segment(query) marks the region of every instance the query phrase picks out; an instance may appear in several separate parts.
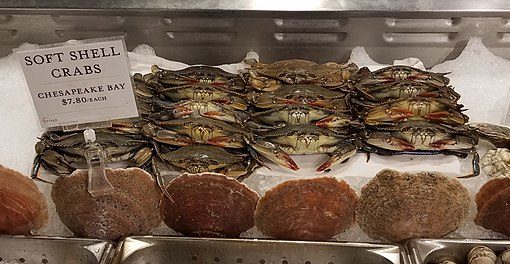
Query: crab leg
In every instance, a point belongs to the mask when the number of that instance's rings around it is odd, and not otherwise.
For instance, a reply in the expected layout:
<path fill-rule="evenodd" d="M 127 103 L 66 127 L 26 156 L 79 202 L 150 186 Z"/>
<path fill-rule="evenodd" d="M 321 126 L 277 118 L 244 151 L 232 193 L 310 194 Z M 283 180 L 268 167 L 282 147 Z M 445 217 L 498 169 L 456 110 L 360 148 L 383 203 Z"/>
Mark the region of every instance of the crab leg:
<path fill-rule="evenodd" d="M 340 144 L 335 151 L 334 151 L 332 156 L 324 163 L 315 170 L 318 172 L 320 172 L 329 170 L 332 165 L 336 163 L 341 163 L 348 160 L 351 157 L 357 152 L 358 147 L 354 146 L 356 145 L 349 141 Z"/>
<path fill-rule="evenodd" d="M 277 145 L 267 141 L 257 140 L 250 140 L 250 146 L 263 156 L 275 163 L 295 171 L 299 169 L 299 167 L 291 157 L 287 154 L 279 147 Z"/>

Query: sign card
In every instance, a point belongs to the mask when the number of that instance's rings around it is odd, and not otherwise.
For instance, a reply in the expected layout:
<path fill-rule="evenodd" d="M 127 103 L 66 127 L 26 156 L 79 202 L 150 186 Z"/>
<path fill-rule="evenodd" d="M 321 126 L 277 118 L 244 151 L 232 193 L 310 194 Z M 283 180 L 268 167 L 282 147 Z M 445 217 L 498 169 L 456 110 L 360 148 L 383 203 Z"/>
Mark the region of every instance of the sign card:
<path fill-rule="evenodd" d="M 96 122 L 102 122 L 115 119 L 129 118 L 138 116 L 138 112 L 132 86 L 126 48 L 123 37 L 112 39 L 92 40 L 78 44 L 67 44 L 33 50 L 15 51 L 21 64 L 41 127 L 46 128 Z"/>

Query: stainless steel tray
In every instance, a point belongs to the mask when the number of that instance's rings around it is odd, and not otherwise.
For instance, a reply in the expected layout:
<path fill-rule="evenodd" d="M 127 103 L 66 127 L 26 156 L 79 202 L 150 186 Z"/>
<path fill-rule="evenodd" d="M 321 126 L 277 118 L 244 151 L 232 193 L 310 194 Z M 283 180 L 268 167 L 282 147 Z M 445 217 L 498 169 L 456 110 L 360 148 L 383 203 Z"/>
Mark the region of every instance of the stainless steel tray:
<path fill-rule="evenodd" d="M 197 238 L 138 236 L 140 237 L 127 237 L 118 247 L 112 263 L 117 264 L 135 263 L 139 264 L 152 263 L 177 263 L 181 264 L 192 263 L 226 263 L 231 264 L 240 263 L 267 264 L 271 263 L 292 264 L 296 263 L 305 264 L 351 264 L 355 263 L 386 264 L 408 264 L 409 262 L 404 248 L 394 245 L 359 243 L 329 242 L 314 242 L 242 239 L 219 239 Z"/>
<path fill-rule="evenodd" d="M 466 239 L 416 239 L 408 241 L 408 250 L 411 261 L 415 264 L 422 264 L 435 263 L 447 257 L 452 257 L 460 263 L 467 263 L 467 256 L 469 251 L 476 245 L 484 245 L 492 249 L 497 254 L 510 247 L 510 241 L 504 240 L 488 240 Z"/>
<path fill-rule="evenodd" d="M 72 264 L 76 263 L 87 264 L 106 264 L 111 260 L 114 249 L 113 244 L 107 241 L 92 239 L 68 238 L 46 237 L 0 236 L 0 264 L 15 263 L 25 263 L 30 264 L 34 263 L 53 264 Z"/>

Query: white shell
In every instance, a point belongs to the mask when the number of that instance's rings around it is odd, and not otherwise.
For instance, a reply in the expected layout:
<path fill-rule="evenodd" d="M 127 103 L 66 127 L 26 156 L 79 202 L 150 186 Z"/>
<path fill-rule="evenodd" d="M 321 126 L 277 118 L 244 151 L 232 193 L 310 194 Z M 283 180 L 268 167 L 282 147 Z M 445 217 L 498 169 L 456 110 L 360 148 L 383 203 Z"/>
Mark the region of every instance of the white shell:
<path fill-rule="evenodd" d="M 510 249 L 507 249 L 501 253 L 500 255 L 501 261 L 502 259 L 502 264 L 510 264 Z"/>
<path fill-rule="evenodd" d="M 469 264 L 495 264 L 497 257 L 495 253 L 489 248 L 485 246 L 476 246 L 469 252 L 468 256 Z"/>
<path fill-rule="evenodd" d="M 510 150 L 503 148 L 499 148 L 497 149 L 488 151 L 482 158 L 480 163 L 482 168 L 487 175 L 491 177 L 500 177 L 498 176 L 510 177 Z"/>

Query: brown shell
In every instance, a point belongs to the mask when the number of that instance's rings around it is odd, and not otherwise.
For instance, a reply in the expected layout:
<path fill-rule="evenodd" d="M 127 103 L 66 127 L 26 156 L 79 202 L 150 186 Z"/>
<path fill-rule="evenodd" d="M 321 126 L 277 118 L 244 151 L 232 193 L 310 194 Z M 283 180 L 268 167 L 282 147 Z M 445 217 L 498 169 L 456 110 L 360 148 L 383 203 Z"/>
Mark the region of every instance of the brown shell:
<path fill-rule="evenodd" d="M 287 181 L 269 190 L 261 199 L 257 207 L 255 214 L 255 224 L 261 232 L 279 239 L 304 240 L 327 240 L 349 228 L 354 222 L 354 214 L 357 200 L 357 196 L 354 190 L 344 181 L 338 181 L 337 179 L 329 177 L 322 177 L 313 179 L 303 179 Z"/>
<path fill-rule="evenodd" d="M 477 210 L 477 214 L 475 218 L 475 223 L 480 226 L 499 232 L 510 237 L 510 178 L 503 177 L 501 178 L 497 178 L 490 180 L 482 186 L 476 196 Z"/>
<path fill-rule="evenodd" d="M 113 193 L 93 198 L 88 192 L 88 170 L 78 170 L 69 176 L 58 178 L 53 187 L 51 195 L 55 204 L 57 213 L 62 221 L 75 235 L 89 237 L 114 240 L 129 235 L 143 235 L 148 233 L 151 228 L 158 226 L 161 221 L 159 210 L 160 190 L 150 174 L 138 168 L 130 169 L 106 169 L 106 176 L 114 188 Z"/>
<path fill-rule="evenodd" d="M 217 237 L 239 237 L 240 234 L 254 226 L 253 215 L 258 199 L 258 194 L 250 189 L 245 185 L 233 179 L 227 177 L 221 174 L 211 173 L 201 173 L 199 174 L 184 174 L 173 180 L 166 187 L 167 194 L 173 197 L 171 201 L 165 194 L 161 200 L 161 213 L 163 220 L 167 226 L 185 235 L 192 236 Z"/>
<path fill-rule="evenodd" d="M 402 173 L 391 170 L 382 170 L 368 183 L 362 188 L 360 198 L 356 212 L 356 219 L 362 229 L 372 238 L 388 240 L 392 242 L 400 242 L 414 237 L 427 238 L 439 238 L 457 229 L 467 217 L 469 210 L 470 197 L 467 189 L 456 179 L 447 177 L 439 173 L 432 172 L 410 173 Z"/>
<path fill-rule="evenodd" d="M 32 180 L 13 170 L 0 166 L 0 234 L 17 235 L 29 235 L 34 231 L 40 228 L 48 222 L 48 208 L 44 197 Z"/>

